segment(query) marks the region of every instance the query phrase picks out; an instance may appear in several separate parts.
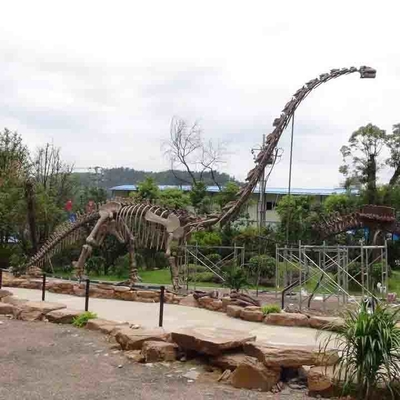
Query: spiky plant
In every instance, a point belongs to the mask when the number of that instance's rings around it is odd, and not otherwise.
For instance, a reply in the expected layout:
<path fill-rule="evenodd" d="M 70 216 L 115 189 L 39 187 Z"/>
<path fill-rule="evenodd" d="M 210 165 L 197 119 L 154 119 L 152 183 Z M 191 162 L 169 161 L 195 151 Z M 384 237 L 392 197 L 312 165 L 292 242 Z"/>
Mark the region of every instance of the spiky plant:
<path fill-rule="evenodd" d="M 336 332 L 331 333 L 321 341 L 320 350 L 325 352 L 332 344 L 339 352 L 339 358 L 334 368 L 335 377 L 343 386 L 344 393 L 354 390 L 359 399 L 375 399 L 377 389 L 386 387 L 392 399 L 398 399 L 400 395 L 399 387 L 400 367 L 400 329 L 398 325 L 399 321 L 399 309 L 394 310 L 387 306 L 378 305 L 373 313 L 368 313 L 366 305 L 362 305 L 360 310 L 346 312 L 344 325 L 340 326 L 335 325 Z"/>

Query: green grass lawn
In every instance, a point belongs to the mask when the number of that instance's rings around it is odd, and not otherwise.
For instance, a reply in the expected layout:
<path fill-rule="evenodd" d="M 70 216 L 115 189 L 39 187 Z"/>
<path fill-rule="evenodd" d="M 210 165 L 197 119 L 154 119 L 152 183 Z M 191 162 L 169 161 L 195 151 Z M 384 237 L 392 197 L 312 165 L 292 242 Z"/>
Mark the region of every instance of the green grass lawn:
<path fill-rule="evenodd" d="M 139 270 L 139 275 L 142 279 L 142 283 L 148 284 L 171 285 L 171 277 L 169 269 L 161 269 L 159 270 Z M 92 280 L 116 282 L 127 280 L 129 277 L 128 275 L 120 277 L 111 274 L 109 275 L 103 275 L 89 274 L 89 276 Z M 212 282 L 203 282 L 199 281 L 195 283 L 195 287 L 202 287 L 219 288 L 223 287 L 221 284 Z M 60 272 L 56 272 L 56 276 L 59 276 L 65 278 L 70 278 L 72 274 Z M 273 288 L 269 287 L 259 286 L 259 290 L 274 290 Z M 194 288 L 194 282 L 189 282 L 189 288 Z M 253 289 L 257 288 L 253 284 L 248 288 Z"/>

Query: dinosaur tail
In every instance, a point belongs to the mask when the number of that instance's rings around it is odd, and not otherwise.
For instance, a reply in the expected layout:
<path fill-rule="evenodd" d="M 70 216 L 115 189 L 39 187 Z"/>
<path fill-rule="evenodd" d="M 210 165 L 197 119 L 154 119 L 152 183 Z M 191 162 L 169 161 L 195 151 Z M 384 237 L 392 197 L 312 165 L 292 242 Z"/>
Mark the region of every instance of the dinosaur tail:
<path fill-rule="evenodd" d="M 95 211 L 93 212 L 84 214 L 79 216 L 75 222 L 66 222 L 60 225 L 49 238 L 34 256 L 32 256 L 26 265 L 27 268 L 34 265 L 41 266 L 45 263 L 46 258 L 51 257 L 60 252 L 67 246 L 85 238 L 86 234 L 85 225 L 99 218 L 99 213 Z"/>

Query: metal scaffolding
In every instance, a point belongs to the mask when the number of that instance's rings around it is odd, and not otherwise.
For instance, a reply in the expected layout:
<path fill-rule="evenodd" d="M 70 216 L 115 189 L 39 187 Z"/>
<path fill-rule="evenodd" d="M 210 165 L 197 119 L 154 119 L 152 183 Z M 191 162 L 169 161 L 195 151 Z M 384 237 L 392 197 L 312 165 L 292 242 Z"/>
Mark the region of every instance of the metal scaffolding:
<path fill-rule="evenodd" d="M 386 295 L 388 291 L 388 261 L 387 243 L 381 246 L 370 246 L 362 244 L 355 246 L 331 246 L 324 244 L 320 246 L 303 245 L 300 241 L 297 247 L 290 246 L 276 247 L 276 298 L 279 292 L 282 296 L 282 306 L 284 306 L 286 293 L 298 300 L 299 310 L 305 307 L 304 303 L 307 302 L 306 307 L 310 308 L 312 302 L 317 297 L 322 302 L 325 310 L 327 300 L 333 297 L 337 298 L 338 306 L 347 304 L 349 301 L 358 302 L 366 297 L 375 298 Z M 310 282 L 315 283 L 311 294 L 306 289 Z M 376 269 L 380 269 L 379 288 L 376 281 Z M 374 267 L 374 274 L 371 273 Z"/>
<path fill-rule="evenodd" d="M 180 281 L 184 283 L 186 287 L 186 290 L 189 290 L 189 283 L 192 283 L 194 291 L 196 288 L 197 284 L 196 280 L 197 266 L 205 267 L 206 271 L 211 272 L 219 279 L 221 283 L 225 282 L 225 274 L 222 268 L 226 263 L 234 266 L 243 267 L 245 260 L 245 246 L 200 246 L 196 243 L 195 245 L 186 245 L 182 247 L 183 258 L 179 268 Z M 210 254 L 220 254 L 220 259 L 214 261 L 210 256 Z"/>

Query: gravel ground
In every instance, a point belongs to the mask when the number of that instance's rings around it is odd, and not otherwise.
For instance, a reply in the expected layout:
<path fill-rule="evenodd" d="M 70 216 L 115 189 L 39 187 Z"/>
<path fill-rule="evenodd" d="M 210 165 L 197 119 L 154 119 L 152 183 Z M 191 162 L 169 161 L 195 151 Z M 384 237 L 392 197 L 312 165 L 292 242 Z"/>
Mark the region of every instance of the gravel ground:
<path fill-rule="evenodd" d="M 280 394 L 271 394 L 235 389 L 227 385 L 215 383 L 216 373 L 202 373 L 196 381 L 192 381 L 182 376 L 189 370 L 202 371 L 202 366 L 190 363 L 154 364 L 142 365 L 129 362 L 121 351 L 113 349 L 106 337 L 98 333 L 63 325 L 35 322 L 31 323 L 0 318 L 0 400 L 41 400 L 122 399 L 120 398 L 163 400 L 167 398 L 196 400 L 201 399 L 275 399 L 292 400 L 309 399 L 304 393 L 292 391 L 287 388 Z"/>

